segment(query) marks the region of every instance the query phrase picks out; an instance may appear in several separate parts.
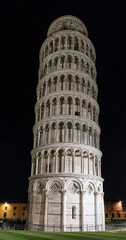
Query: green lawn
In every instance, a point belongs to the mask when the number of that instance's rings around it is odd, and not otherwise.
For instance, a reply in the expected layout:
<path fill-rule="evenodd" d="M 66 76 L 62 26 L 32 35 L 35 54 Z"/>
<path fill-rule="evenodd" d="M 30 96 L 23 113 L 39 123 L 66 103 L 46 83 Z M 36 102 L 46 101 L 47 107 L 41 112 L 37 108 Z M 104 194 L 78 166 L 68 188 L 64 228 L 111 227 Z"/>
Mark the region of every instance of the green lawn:
<path fill-rule="evenodd" d="M 83 233 L 79 232 L 69 232 L 71 233 L 65 232 L 67 233 L 59 232 L 61 233 L 53 232 L 36 232 L 22 231 L 4 230 L 0 230 L 0 240 L 69 240 L 91 240 L 123 240 L 121 239 L 126 240 L 126 231 L 124 232 L 113 232 L 115 233 L 109 232 L 87 232 Z"/>

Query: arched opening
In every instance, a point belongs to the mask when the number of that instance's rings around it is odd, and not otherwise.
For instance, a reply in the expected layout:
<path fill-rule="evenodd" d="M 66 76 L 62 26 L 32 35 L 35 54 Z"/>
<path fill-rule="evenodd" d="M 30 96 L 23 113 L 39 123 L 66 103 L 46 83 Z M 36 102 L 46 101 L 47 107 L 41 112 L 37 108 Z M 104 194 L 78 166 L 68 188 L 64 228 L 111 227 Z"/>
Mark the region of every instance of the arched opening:
<path fill-rule="evenodd" d="M 76 70 L 80 69 L 79 68 L 79 60 L 77 56 L 75 56 L 74 61 Z"/>
<path fill-rule="evenodd" d="M 93 121 L 97 120 L 95 118 L 96 110 L 94 105 L 93 110 Z"/>
<path fill-rule="evenodd" d="M 97 134 L 95 129 L 94 131 L 94 147 L 98 148 L 97 147 Z"/>
<path fill-rule="evenodd" d="M 98 175 L 98 160 L 96 155 L 95 157 L 95 173 L 97 177 Z"/>
<path fill-rule="evenodd" d="M 84 117 L 85 119 L 86 115 L 86 104 L 84 98 L 82 101 L 82 117 Z"/>
<path fill-rule="evenodd" d="M 89 47 L 87 43 L 86 46 L 86 55 L 89 56 Z"/>
<path fill-rule="evenodd" d="M 90 83 L 88 81 L 87 86 L 87 95 L 90 95 Z"/>
<path fill-rule="evenodd" d="M 92 129 L 93 128 L 89 127 L 89 145 L 93 146 L 93 134 Z"/>
<path fill-rule="evenodd" d="M 50 117 L 50 100 L 48 100 L 46 104 L 46 116 L 47 118 Z"/>
<path fill-rule="evenodd" d="M 51 143 L 55 143 L 56 141 L 56 123 L 53 123 L 51 127 Z"/>
<path fill-rule="evenodd" d="M 38 147 L 38 129 L 36 130 L 35 139 L 35 147 Z"/>
<path fill-rule="evenodd" d="M 80 124 L 78 123 L 75 124 L 75 129 L 74 140 L 76 143 L 80 143 L 80 138 L 81 136 L 80 131 L 81 133 L 80 128 Z"/>
<path fill-rule="evenodd" d="M 93 66 L 92 68 L 91 66 L 91 76 L 93 79 L 94 75 Z"/>
<path fill-rule="evenodd" d="M 57 168 L 57 172 L 62 172 L 63 164 L 64 152 L 61 148 L 58 152 L 58 157 Z"/>
<path fill-rule="evenodd" d="M 52 60 L 50 60 L 48 66 L 49 72 L 52 72 L 53 68 L 52 70 Z"/>
<path fill-rule="evenodd" d="M 44 81 L 43 85 L 42 96 L 46 95 L 45 94 L 46 88 L 46 83 Z"/>
<path fill-rule="evenodd" d="M 65 172 L 72 172 L 72 153 L 71 149 L 68 149 L 66 153 L 66 162 L 65 166 L 66 166 Z"/>
<path fill-rule="evenodd" d="M 90 175 L 93 175 L 94 169 L 93 165 L 94 167 L 94 157 L 92 153 L 90 153 L 89 164 L 89 171 Z"/>
<path fill-rule="evenodd" d="M 85 41 L 81 40 L 81 50 L 80 48 L 81 52 L 85 53 L 84 52 L 84 42 Z"/>
<path fill-rule="evenodd" d="M 45 144 L 48 144 L 49 142 L 49 125 L 47 124 L 45 128 Z"/>
<path fill-rule="evenodd" d="M 86 73 L 89 73 L 89 63 L 87 63 L 86 66 Z"/>
<path fill-rule="evenodd" d="M 52 101 L 52 116 L 55 116 L 56 115 L 57 105 L 57 99 L 55 97 Z"/>
<path fill-rule="evenodd" d="M 75 37 L 74 40 L 74 50 L 79 50 L 79 42 L 77 37 Z"/>
<path fill-rule="evenodd" d="M 66 134 L 66 142 L 72 142 L 73 138 L 73 130 L 72 123 L 70 122 L 67 123 Z"/>
<path fill-rule="evenodd" d="M 38 107 L 37 113 L 38 119 L 37 117 L 37 121 L 40 121 L 40 107 Z"/>
<path fill-rule="evenodd" d="M 53 42 L 52 40 L 49 44 L 49 52 L 50 54 L 53 53 Z"/>
<path fill-rule="evenodd" d="M 81 89 L 82 93 L 85 93 L 85 90 L 86 86 L 84 78 L 82 78 L 81 83 Z"/>
<path fill-rule="evenodd" d="M 41 153 L 39 151 L 38 156 L 38 174 L 42 173 L 41 172 Z"/>
<path fill-rule="evenodd" d="M 41 110 L 41 119 L 44 119 L 44 103 L 42 103 Z"/>
<path fill-rule="evenodd" d="M 92 113 L 91 108 L 91 104 L 89 102 L 88 107 L 88 117 L 91 121 L 92 119 Z"/>
<path fill-rule="evenodd" d="M 75 153 L 75 172 L 77 173 L 81 173 L 81 155 L 80 150 L 76 150 Z"/>
<path fill-rule="evenodd" d="M 59 49 L 59 38 L 56 38 L 54 44 L 54 51 L 58 51 Z"/>
<path fill-rule="evenodd" d="M 69 50 L 72 49 L 72 37 L 70 36 L 68 36 L 67 43 L 67 47 Z"/>
<path fill-rule="evenodd" d="M 53 81 L 53 91 L 57 91 L 57 86 L 58 82 L 56 81 L 58 81 L 58 77 L 56 76 Z"/>
<path fill-rule="evenodd" d="M 60 47 L 61 45 L 61 50 L 64 50 L 65 48 L 65 37 L 63 35 L 61 38 L 61 42 Z"/>
<path fill-rule="evenodd" d="M 44 75 L 46 75 L 47 71 L 47 64 L 45 64 L 44 69 Z"/>
<path fill-rule="evenodd" d="M 64 142 L 64 124 L 65 123 L 61 122 L 59 124 L 59 142 Z"/>
<path fill-rule="evenodd" d="M 82 126 L 82 142 L 83 144 L 87 144 L 87 128 L 85 124 Z"/>
<path fill-rule="evenodd" d="M 72 57 L 69 55 L 67 59 L 68 67 L 69 68 L 71 68 L 72 61 Z"/>
<path fill-rule="evenodd" d="M 79 77 L 77 76 L 75 76 L 75 90 L 78 91 L 80 90 L 80 84 Z"/>
<path fill-rule="evenodd" d="M 58 58 L 57 56 L 54 60 L 54 71 L 56 71 L 58 66 Z"/>
<path fill-rule="evenodd" d="M 65 60 L 65 56 L 61 56 L 60 61 L 62 70 L 63 68 L 64 70 Z"/>
<path fill-rule="evenodd" d="M 86 152 L 87 151 L 83 152 L 83 154 L 84 167 L 83 171 L 85 175 L 86 173 L 86 176 L 89 172 L 88 167 L 88 153 Z"/>
<path fill-rule="evenodd" d="M 80 116 L 80 100 L 77 98 L 75 98 L 75 114 L 76 116 Z"/>
<path fill-rule="evenodd" d="M 90 57 L 93 61 L 92 56 L 92 49 L 90 47 Z"/>
<path fill-rule="evenodd" d="M 72 98 L 70 97 L 68 97 L 67 102 L 67 111 L 68 109 L 67 113 L 68 115 L 72 115 Z"/>
<path fill-rule="evenodd" d="M 43 127 L 41 125 L 40 130 L 40 146 L 44 145 L 43 144 Z"/>
<path fill-rule="evenodd" d="M 65 114 L 65 101 L 64 97 L 61 97 L 60 100 L 60 113 L 61 115 Z"/>
<path fill-rule="evenodd" d="M 51 150 L 50 154 L 50 158 L 49 171 L 51 173 L 56 171 L 55 166 L 56 165 L 55 162 L 55 150 Z"/>
<path fill-rule="evenodd" d="M 67 90 L 72 90 L 72 77 L 73 76 L 69 75 L 67 77 Z"/>
<path fill-rule="evenodd" d="M 92 86 L 92 98 L 95 98 L 95 95 L 94 86 Z"/>
<path fill-rule="evenodd" d="M 47 162 L 48 158 L 47 151 L 45 151 L 43 156 L 42 165 L 42 173 L 46 173 L 48 168 L 48 163 L 47 165 L 48 161 Z"/>
<path fill-rule="evenodd" d="M 81 59 L 81 71 L 84 71 L 85 67 L 84 61 L 85 60 Z"/>
<path fill-rule="evenodd" d="M 65 76 L 63 75 L 61 75 L 60 80 L 60 90 L 66 90 L 64 89 L 65 85 Z"/>

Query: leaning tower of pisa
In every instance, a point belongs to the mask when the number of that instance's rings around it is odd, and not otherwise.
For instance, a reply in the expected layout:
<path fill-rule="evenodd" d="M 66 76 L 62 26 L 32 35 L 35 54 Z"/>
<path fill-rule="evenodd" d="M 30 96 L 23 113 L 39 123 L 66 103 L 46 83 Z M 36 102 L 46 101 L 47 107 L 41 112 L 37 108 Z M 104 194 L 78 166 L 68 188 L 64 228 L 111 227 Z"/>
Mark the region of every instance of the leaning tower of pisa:
<path fill-rule="evenodd" d="M 70 15 L 63 16 L 53 21 L 48 30 L 47 37 L 41 47 L 39 58 L 40 62 L 38 74 L 37 99 L 35 106 L 35 124 L 33 128 L 34 140 L 33 149 L 31 152 L 32 160 L 31 175 L 29 179 L 28 202 L 29 203 L 28 226 L 28 230 L 51 231 L 101 231 L 105 229 L 104 216 L 104 206 L 103 179 L 101 176 L 101 158 L 102 154 L 99 148 L 100 136 L 100 128 L 98 124 L 99 108 L 97 101 L 98 89 L 96 81 L 96 71 L 95 64 L 96 56 L 94 46 L 88 37 L 88 33 L 86 28 L 82 21 L 76 17 Z"/>

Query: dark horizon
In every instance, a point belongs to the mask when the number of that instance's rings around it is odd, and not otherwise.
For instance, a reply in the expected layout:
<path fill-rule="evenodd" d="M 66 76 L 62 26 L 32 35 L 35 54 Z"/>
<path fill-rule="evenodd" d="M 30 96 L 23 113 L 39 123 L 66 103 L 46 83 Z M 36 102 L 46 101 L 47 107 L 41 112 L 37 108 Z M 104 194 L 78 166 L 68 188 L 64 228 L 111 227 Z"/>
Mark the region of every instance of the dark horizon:
<path fill-rule="evenodd" d="M 126 121 L 125 92 L 126 83 L 125 60 L 126 52 L 125 35 L 126 5 L 125 1 L 101 1 L 102 3 L 78 1 L 78 5 L 71 1 L 67 2 L 62 5 L 60 1 L 57 4 L 55 1 L 48 4 L 46 1 L 37 5 L 37 3 L 28 5 L 14 1 L 6 1 L 1 3 L 1 37 L 2 41 L 1 48 L 1 69 L 0 73 L 2 86 L 1 91 L 1 145 L 0 151 L 1 155 L 1 179 L 0 186 L 1 190 L 0 199 L 27 201 L 28 181 L 28 177 L 30 177 L 31 162 L 30 151 L 32 150 L 33 140 L 32 128 L 35 122 L 34 111 L 34 107 L 36 100 L 36 90 L 38 79 L 39 57 L 39 51 L 42 44 L 46 37 L 47 31 L 52 21 L 63 15 L 73 15 L 81 19 L 87 27 L 90 39 L 94 45 L 96 52 L 97 83 L 99 91 L 98 94 L 98 101 L 100 108 L 100 115 L 99 124 L 101 128 L 101 146 L 100 148 L 103 153 L 102 162 L 102 176 L 105 180 L 104 185 L 105 200 L 126 200 L 126 182 L 125 178 L 126 174 L 126 144 L 125 137 L 126 129 L 124 125 Z"/>

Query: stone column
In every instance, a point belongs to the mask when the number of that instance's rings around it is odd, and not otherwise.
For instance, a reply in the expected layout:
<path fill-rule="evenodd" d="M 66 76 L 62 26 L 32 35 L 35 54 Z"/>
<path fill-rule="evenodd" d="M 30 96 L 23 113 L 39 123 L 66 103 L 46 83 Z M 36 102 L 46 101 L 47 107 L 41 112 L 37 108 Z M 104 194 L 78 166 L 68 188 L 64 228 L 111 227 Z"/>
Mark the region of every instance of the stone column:
<path fill-rule="evenodd" d="M 58 153 L 56 151 L 56 163 L 55 168 L 55 172 L 57 172 L 58 168 L 57 170 L 58 165 L 57 167 L 58 163 L 57 165 L 58 161 Z"/>
<path fill-rule="evenodd" d="M 45 200 L 44 213 L 44 229 L 42 230 L 47 231 L 47 223 L 48 225 L 47 221 L 48 209 L 48 190 L 46 189 L 44 190 L 45 194 Z"/>
<path fill-rule="evenodd" d="M 53 104 L 51 100 L 50 102 L 50 116 L 52 116 L 52 104 Z"/>
<path fill-rule="evenodd" d="M 49 173 L 49 166 L 50 158 L 50 154 L 48 154 L 47 167 L 47 173 Z"/>
<path fill-rule="evenodd" d="M 43 127 L 43 139 L 42 140 L 44 146 L 45 143 L 45 127 Z"/>
<path fill-rule="evenodd" d="M 83 152 L 81 152 L 81 172 L 83 175 L 84 171 L 84 165 L 83 156 Z"/>
<path fill-rule="evenodd" d="M 73 129 L 73 143 L 77 142 L 76 141 L 76 126 L 74 124 Z"/>
<path fill-rule="evenodd" d="M 41 168 L 40 172 L 42 175 L 43 169 L 43 154 L 41 152 Z"/>
<path fill-rule="evenodd" d="M 35 230 L 34 227 L 35 211 L 35 200 L 36 194 L 33 190 L 32 203 L 32 209 L 31 222 L 31 230 Z"/>
<path fill-rule="evenodd" d="M 93 155 L 93 175 L 96 175 L 95 166 L 95 157 Z"/>
<path fill-rule="evenodd" d="M 75 168 L 75 153 L 73 151 L 72 156 L 72 171 L 74 174 Z"/>
<path fill-rule="evenodd" d="M 36 174 L 38 174 L 38 156 L 36 159 Z"/>
<path fill-rule="evenodd" d="M 32 156 L 32 160 L 31 173 L 31 177 L 33 175 L 34 169 L 34 165 L 33 158 Z"/>
<path fill-rule="evenodd" d="M 38 148 L 40 145 L 40 126 L 38 129 Z"/>
<path fill-rule="evenodd" d="M 99 231 L 99 210 L 98 201 L 99 193 L 95 192 L 94 194 L 95 198 L 95 230 L 98 231 Z"/>
<path fill-rule="evenodd" d="M 52 131 L 51 127 L 53 127 L 49 125 L 49 129 L 48 138 L 48 143 L 51 143 L 51 135 Z"/>
<path fill-rule="evenodd" d="M 40 121 L 41 119 L 42 110 L 41 112 L 42 109 L 42 104 L 40 104 Z"/>
<path fill-rule="evenodd" d="M 85 224 L 86 226 L 85 221 L 85 217 L 84 204 L 84 196 L 86 192 L 87 191 L 83 191 L 82 189 L 81 194 L 81 231 L 85 231 Z"/>
<path fill-rule="evenodd" d="M 46 103 L 44 103 L 44 119 L 46 119 L 46 109 L 47 111 L 46 107 Z"/>
<path fill-rule="evenodd" d="M 47 95 L 48 89 L 48 82 L 46 80 L 46 84 L 45 95 Z"/>
<path fill-rule="evenodd" d="M 102 226 L 101 231 L 105 231 L 105 217 L 104 204 L 104 193 L 101 193 L 101 201 L 102 215 Z"/>
<path fill-rule="evenodd" d="M 66 172 L 66 152 L 64 152 L 63 161 L 63 172 Z M 67 169 L 67 171 L 68 171 L 68 170 Z"/>
<path fill-rule="evenodd" d="M 66 196 L 67 190 L 63 189 L 62 192 L 62 231 L 65 232 L 66 230 Z"/>
<path fill-rule="evenodd" d="M 98 176 L 102 177 L 101 176 L 101 160 L 98 160 Z"/>

